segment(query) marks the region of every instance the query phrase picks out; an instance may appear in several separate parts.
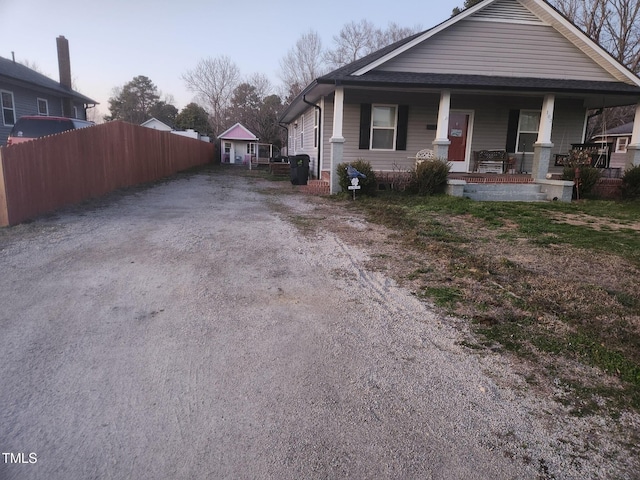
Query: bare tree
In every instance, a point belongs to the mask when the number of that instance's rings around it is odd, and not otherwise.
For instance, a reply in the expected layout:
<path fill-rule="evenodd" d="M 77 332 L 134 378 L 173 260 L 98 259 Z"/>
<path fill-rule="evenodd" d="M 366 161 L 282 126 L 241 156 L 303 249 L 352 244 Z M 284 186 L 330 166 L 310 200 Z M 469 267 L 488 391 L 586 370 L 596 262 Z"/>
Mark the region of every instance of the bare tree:
<path fill-rule="evenodd" d="M 182 77 L 190 91 L 196 94 L 198 100 L 207 111 L 210 116 L 210 121 L 214 136 L 220 134 L 226 123 L 225 114 L 230 104 L 233 93 L 240 81 L 240 71 L 234 62 L 227 56 L 218 56 L 220 57 L 202 59 L 194 69 L 187 72 Z"/>
<path fill-rule="evenodd" d="M 294 96 L 300 93 L 304 87 L 326 72 L 323 60 L 323 50 L 321 40 L 317 32 L 311 30 L 307 33 L 302 35 L 297 41 L 295 45 L 280 61 L 280 73 L 279 75 L 285 86 L 291 93 Z"/>
<path fill-rule="evenodd" d="M 607 46 L 612 55 L 636 74 L 640 73 L 640 1 L 636 0 L 610 0 L 609 5 L 609 11 L 613 14 L 606 17 Z"/>
<path fill-rule="evenodd" d="M 390 22 L 385 30 L 376 29 L 376 35 L 374 43 L 374 50 L 377 50 L 410 36 L 423 30 L 422 26 L 418 24 L 413 27 L 402 27 L 394 22 Z"/>
<path fill-rule="evenodd" d="M 36 62 L 27 59 L 17 62 L 32 70 L 43 75 L 48 76 L 45 72 L 42 71 L 42 70 Z"/>
<path fill-rule="evenodd" d="M 370 22 L 363 19 L 358 23 L 352 22 L 345 24 L 337 36 L 333 37 L 335 47 L 327 51 L 325 57 L 327 63 L 330 67 L 335 69 L 345 65 L 420 31 L 423 27 L 417 26 L 412 28 L 406 27 L 400 27 L 398 24 L 391 22 L 386 29 L 377 28 Z"/>
<path fill-rule="evenodd" d="M 589 37 L 605 49 L 617 60 L 636 74 L 640 73 L 640 0 L 554 0 L 553 2 L 557 9 L 584 31 Z M 627 107 L 615 107 L 604 109 L 591 117 L 588 126 L 587 136 L 600 135 L 605 131 L 633 120 L 634 109 Z"/>
<path fill-rule="evenodd" d="M 589 37 L 600 45 L 621 63 L 637 74 L 640 70 L 640 1 L 636 0 L 554 0 L 553 3 L 557 9 L 584 31 Z"/>
<path fill-rule="evenodd" d="M 273 86 L 271 82 L 267 76 L 261 73 L 255 73 L 246 78 L 245 82 L 251 85 L 255 88 L 255 92 L 261 101 L 262 100 L 269 95 L 273 94 Z"/>
<path fill-rule="evenodd" d="M 370 21 L 363 19 L 358 23 L 352 22 L 345 24 L 338 34 L 333 36 L 335 48 L 327 51 L 325 55 L 326 61 L 330 67 L 335 69 L 354 61 L 376 50 L 376 29 Z"/>

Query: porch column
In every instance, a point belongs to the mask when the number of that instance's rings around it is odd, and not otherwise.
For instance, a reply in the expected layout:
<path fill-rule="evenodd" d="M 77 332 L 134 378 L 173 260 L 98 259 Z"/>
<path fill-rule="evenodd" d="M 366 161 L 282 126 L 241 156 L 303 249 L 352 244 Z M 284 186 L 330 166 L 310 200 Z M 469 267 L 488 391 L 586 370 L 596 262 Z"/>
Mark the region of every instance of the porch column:
<path fill-rule="evenodd" d="M 627 168 L 640 165 L 640 102 L 636 106 L 635 116 L 630 144 L 627 147 Z"/>
<path fill-rule="evenodd" d="M 441 93 L 438 115 L 436 137 L 433 142 L 434 150 L 434 154 L 436 158 L 444 159 L 448 159 L 448 149 L 451 142 L 448 138 L 448 133 L 450 110 L 451 92 L 447 90 L 443 90 Z"/>
<path fill-rule="evenodd" d="M 555 100 L 555 95 L 548 94 L 544 97 L 537 140 L 534 144 L 534 153 L 532 171 L 532 177 L 535 179 L 545 179 L 549 169 L 551 154 L 551 150 L 554 146 L 551 140 Z"/>
<path fill-rule="evenodd" d="M 343 136 L 344 95 L 344 87 L 337 86 L 335 92 L 334 103 L 333 128 L 332 137 L 330 138 L 331 150 L 330 188 L 330 194 L 340 193 L 341 189 L 339 183 L 339 178 L 337 172 L 337 167 L 343 160 L 343 149 L 345 140 Z"/>

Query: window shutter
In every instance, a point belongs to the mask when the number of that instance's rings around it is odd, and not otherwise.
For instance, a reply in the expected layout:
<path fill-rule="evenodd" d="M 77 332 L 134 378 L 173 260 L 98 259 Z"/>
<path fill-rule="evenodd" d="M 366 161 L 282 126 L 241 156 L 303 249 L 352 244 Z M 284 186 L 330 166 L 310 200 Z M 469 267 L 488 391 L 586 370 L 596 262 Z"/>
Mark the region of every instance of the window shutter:
<path fill-rule="evenodd" d="M 372 104 L 361 104 L 360 119 L 360 128 L 359 145 L 359 149 L 364 149 L 368 150 L 370 147 L 370 134 L 371 124 Z"/>
<path fill-rule="evenodd" d="M 398 108 L 398 124 L 397 128 L 396 149 L 403 151 L 407 149 L 407 141 L 408 121 L 408 117 L 409 105 L 400 105 Z"/>
<path fill-rule="evenodd" d="M 510 110 L 509 113 L 508 125 L 507 130 L 506 151 L 511 153 L 516 152 L 516 147 L 518 128 L 520 112 L 519 110 Z"/>

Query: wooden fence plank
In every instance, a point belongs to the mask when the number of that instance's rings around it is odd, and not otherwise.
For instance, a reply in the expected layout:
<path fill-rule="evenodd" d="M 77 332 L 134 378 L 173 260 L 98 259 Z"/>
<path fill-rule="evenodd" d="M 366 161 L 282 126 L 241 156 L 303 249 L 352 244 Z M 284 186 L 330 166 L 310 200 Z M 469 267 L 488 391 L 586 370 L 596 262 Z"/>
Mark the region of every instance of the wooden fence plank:
<path fill-rule="evenodd" d="M 13 225 L 54 210 L 60 207 L 103 195 L 119 188 L 155 181 L 195 166 L 214 162 L 214 145 L 209 143 L 118 121 L 105 124 L 39 139 L 8 147 L 0 147 L 0 226 Z"/>

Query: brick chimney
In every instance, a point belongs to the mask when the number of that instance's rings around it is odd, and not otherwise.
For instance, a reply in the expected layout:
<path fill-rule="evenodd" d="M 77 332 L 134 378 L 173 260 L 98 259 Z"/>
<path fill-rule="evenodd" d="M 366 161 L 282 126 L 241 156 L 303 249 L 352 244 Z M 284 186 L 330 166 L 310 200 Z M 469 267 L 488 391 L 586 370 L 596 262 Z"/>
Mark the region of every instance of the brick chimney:
<path fill-rule="evenodd" d="M 71 70 L 70 63 L 69 44 L 67 39 L 63 36 L 58 36 L 56 40 L 57 46 L 59 70 L 60 83 L 63 88 L 70 90 L 72 90 Z M 71 97 L 65 97 L 62 102 L 63 108 L 63 116 L 69 117 L 73 117 L 73 106 Z"/>

